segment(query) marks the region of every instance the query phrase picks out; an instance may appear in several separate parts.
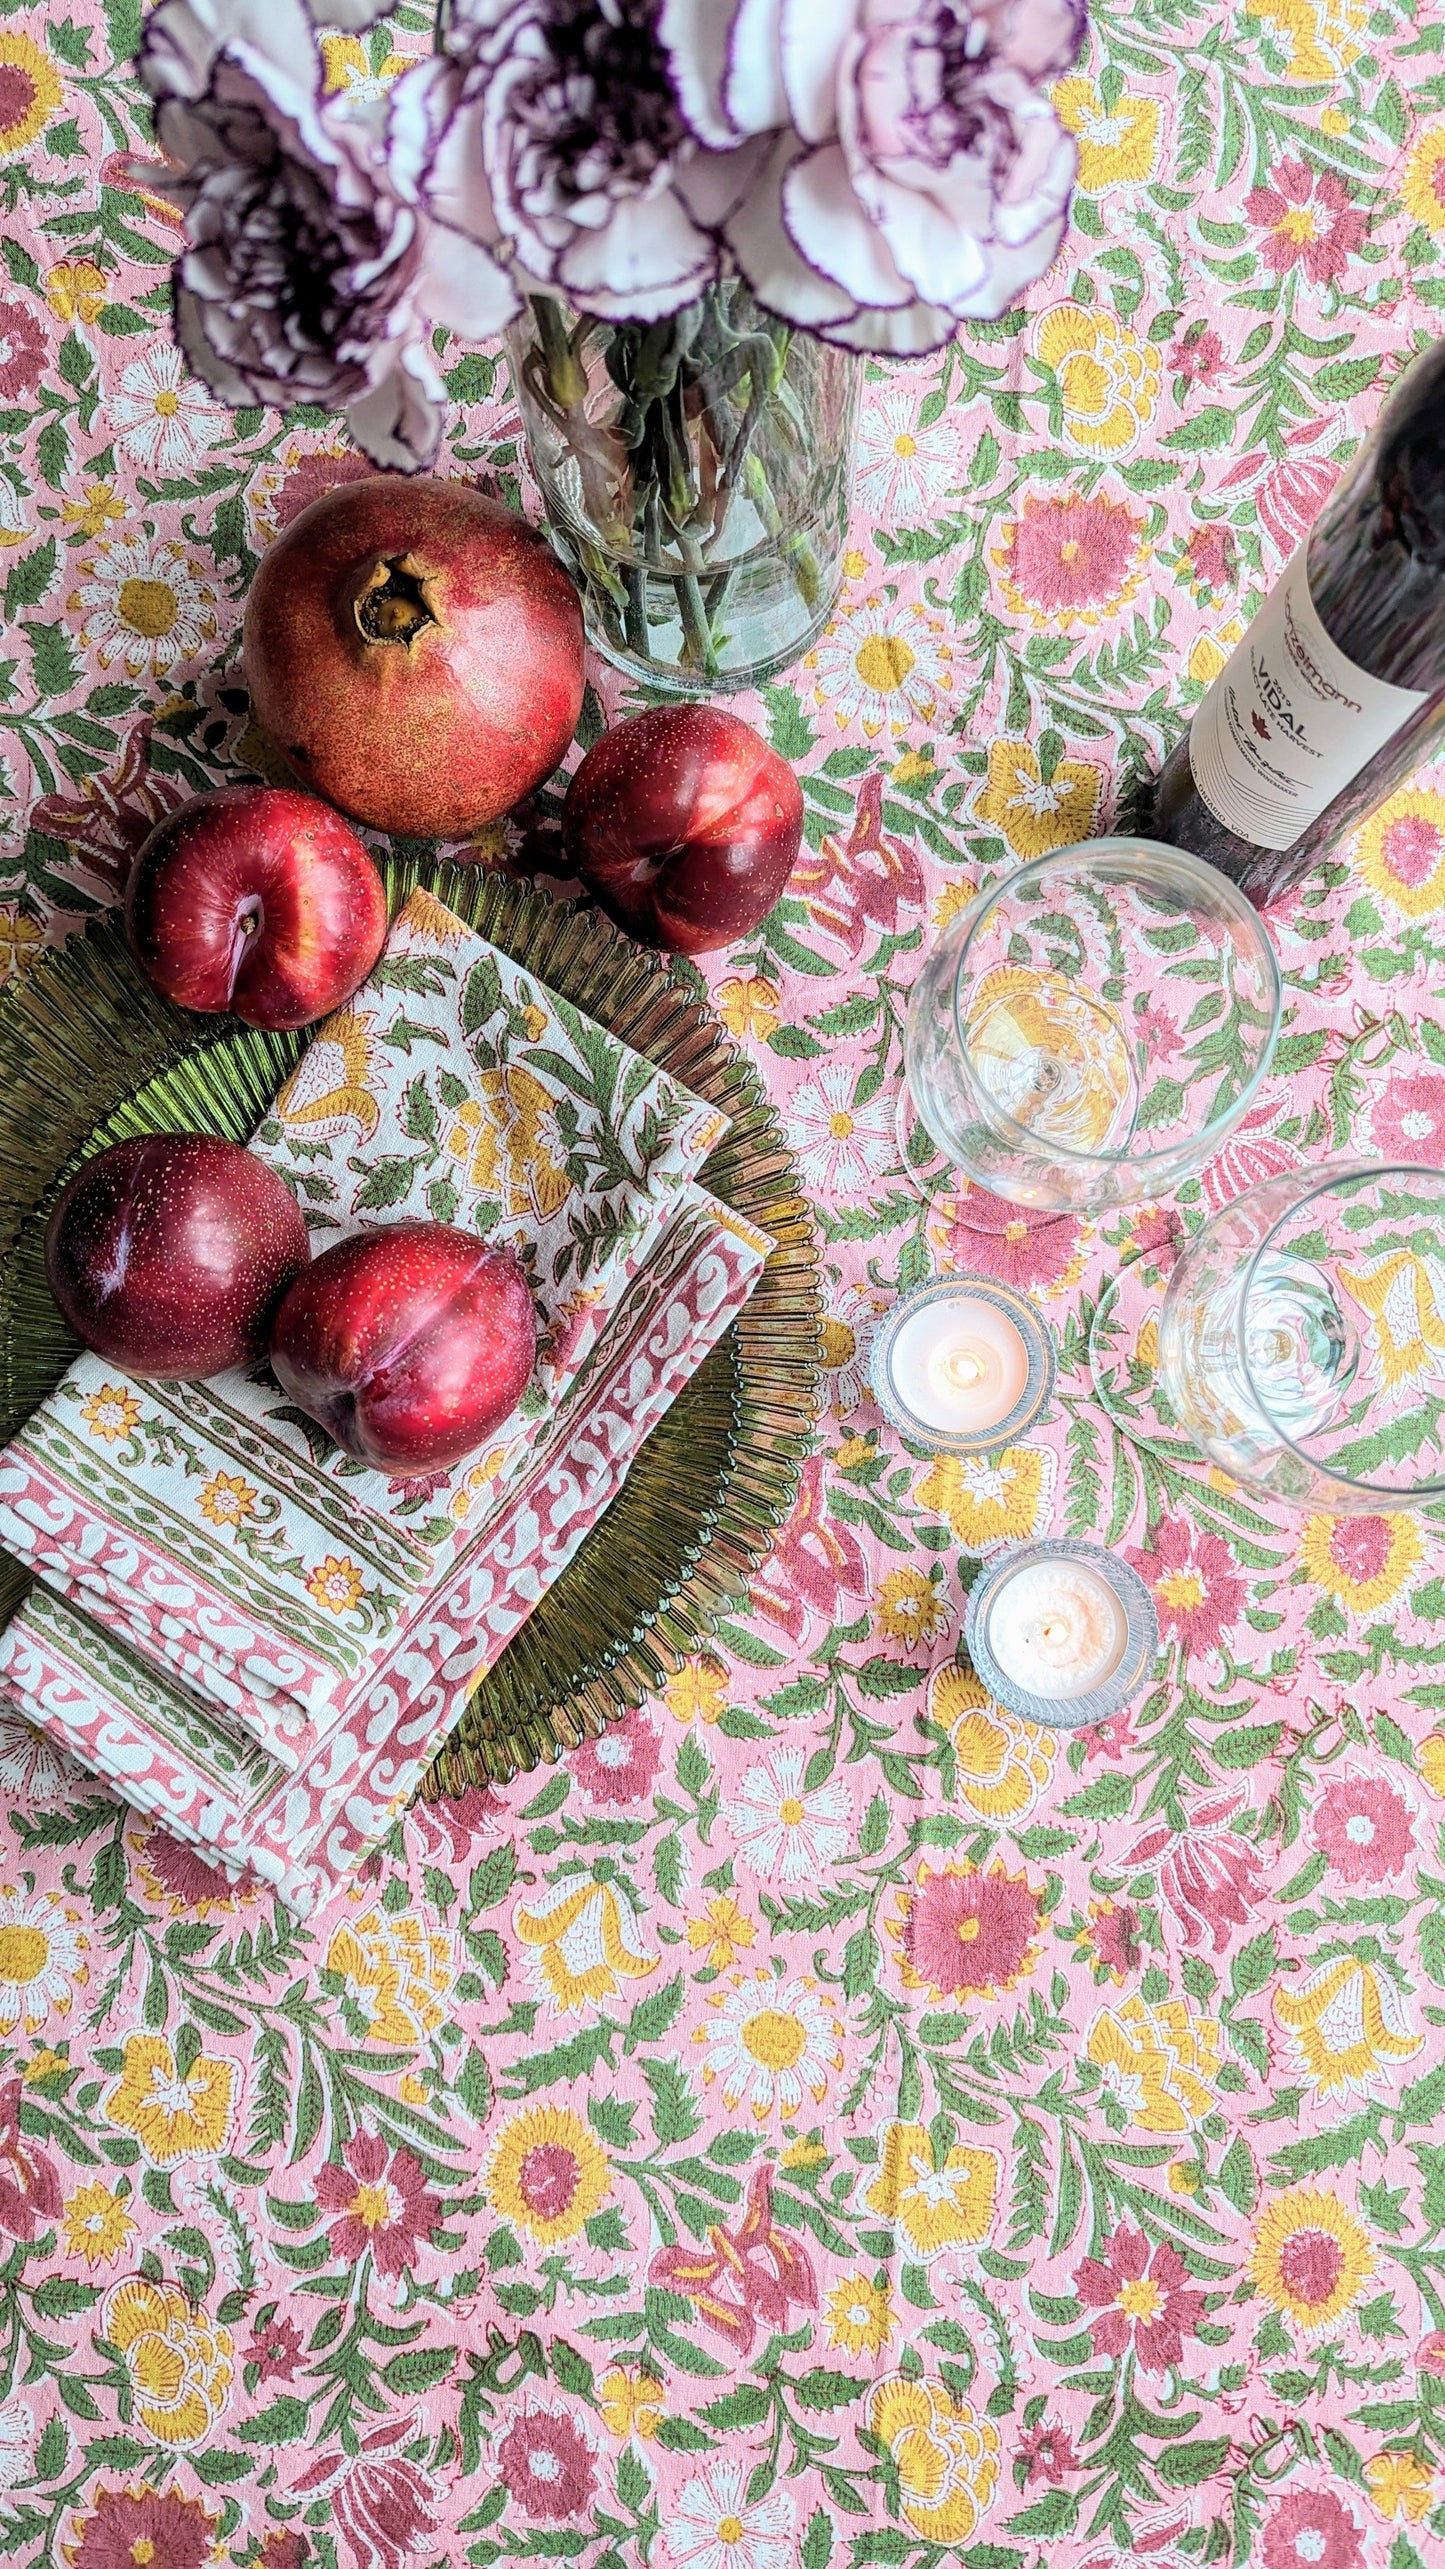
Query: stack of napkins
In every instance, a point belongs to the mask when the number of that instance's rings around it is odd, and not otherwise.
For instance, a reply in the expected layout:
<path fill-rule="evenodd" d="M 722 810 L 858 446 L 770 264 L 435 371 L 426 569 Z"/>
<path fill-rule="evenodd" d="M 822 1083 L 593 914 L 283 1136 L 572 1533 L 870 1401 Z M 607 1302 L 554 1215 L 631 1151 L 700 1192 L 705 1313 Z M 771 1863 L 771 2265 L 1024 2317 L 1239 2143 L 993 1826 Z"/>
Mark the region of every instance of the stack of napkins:
<path fill-rule="evenodd" d="M 344 1456 L 260 1368 L 195 1386 L 133 1381 L 85 1355 L 0 1458 L 0 1544 L 36 1570 L 40 1583 L 0 1640 L 0 1683 L 30 1718 L 228 1869 L 260 1872 L 299 1915 L 327 1897 L 405 1803 L 478 1681 L 615 1495 L 645 1437 L 751 1292 L 772 1243 L 699 1188 L 694 1175 L 726 1121 L 487 944 L 428 894 L 403 908 L 370 981 L 320 1029 L 252 1145 L 296 1187 L 312 1221 L 316 1253 L 357 1227 L 416 1217 L 454 1223 L 517 1249 L 534 1287 L 541 1337 L 538 1368 L 522 1404 L 481 1455 L 428 1481 L 391 1481 Z"/>

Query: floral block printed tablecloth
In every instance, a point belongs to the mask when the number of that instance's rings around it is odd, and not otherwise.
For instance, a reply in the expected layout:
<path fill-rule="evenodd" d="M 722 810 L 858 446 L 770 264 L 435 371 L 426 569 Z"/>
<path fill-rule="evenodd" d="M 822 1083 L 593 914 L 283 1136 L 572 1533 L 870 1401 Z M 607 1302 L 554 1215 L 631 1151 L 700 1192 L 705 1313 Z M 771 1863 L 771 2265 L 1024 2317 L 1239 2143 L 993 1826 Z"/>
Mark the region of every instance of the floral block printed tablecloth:
<path fill-rule="evenodd" d="M 800 767 L 810 822 L 803 868 L 767 935 L 709 964 L 715 1003 L 780 1104 L 819 1218 L 828 1270 L 827 1417 L 793 1518 L 743 1617 L 627 1723 L 556 1770 L 400 1824 L 358 1891 L 299 1928 L 89 1785 L 14 1719 L 0 1724 L 0 2546 L 25 2569 L 241 2569 L 577 2560 L 588 2569 L 935 2569 L 1259 2561 L 1265 2569 L 1419 2569 L 1445 2538 L 1445 1559 L 1439 1527 L 1409 1519 L 1278 1521 L 1201 1474 L 1135 1460 L 1091 1404 L 1083 1341 L 1100 1282 L 1261 1175 L 1346 1148 L 1445 1161 L 1445 779 L 1422 774 L 1275 919 L 1289 1006 L 1277 1071 L 1227 1151 L 1175 1206 L 1090 1228 L 919 1194 L 898 1109 L 900 1017 L 924 946 L 990 872 L 1106 826 L 1127 783 L 1156 764 L 1445 300 L 1445 16 L 1427 0 L 1100 0 L 1086 62 L 1057 91 L 1082 156 L 1073 232 L 1026 308 L 921 367 L 871 370 L 845 596 L 814 655 L 744 708 Z M 73 0 L 69 15 L 0 0 L 0 540 L 5 556 L 3 953 L 11 973 L 116 897 L 139 838 L 179 796 L 254 766 L 236 635 L 256 554 L 316 491 L 364 469 L 323 415 L 225 414 L 183 372 L 165 331 L 172 216 L 117 167 L 144 132 L 127 72 L 138 0 Z M 1164 1635 L 1156 1688 L 1125 1717 L 1069 1742 L 1000 1715 L 957 1659 L 965 1580 L 987 1547 L 1055 1528 L 1116 1544 L 1152 1585 Z M 982 1266 L 1035 1292 L 1061 1337 L 1053 1420 L 989 1473 L 903 1455 L 865 1392 L 868 1328 L 900 1283 L 945 1264 Z M 455 347 L 447 470 L 519 492 L 518 416 L 495 355 Z M 429 41 L 422 11 L 326 43 L 334 84 L 383 82 Z M 545 817 L 489 836 L 482 861 L 545 861 Z"/>

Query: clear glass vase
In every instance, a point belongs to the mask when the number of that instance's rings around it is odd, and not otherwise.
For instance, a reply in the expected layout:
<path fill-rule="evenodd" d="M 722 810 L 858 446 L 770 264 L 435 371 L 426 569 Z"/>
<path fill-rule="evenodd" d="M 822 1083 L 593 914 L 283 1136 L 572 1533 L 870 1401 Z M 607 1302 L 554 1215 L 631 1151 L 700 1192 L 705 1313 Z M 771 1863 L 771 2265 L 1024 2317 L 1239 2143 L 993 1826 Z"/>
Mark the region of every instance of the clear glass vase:
<path fill-rule="evenodd" d="M 798 659 L 827 621 L 840 587 L 852 488 L 861 359 L 799 333 L 759 309 L 741 281 L 728 278 L 682 312 L 650 327 L 609 324 L 539 294 L 508 333 L 511 364 L 551 538 L 582 590 L 590 639 L 604 656 L 651 687 L 687 693 L 738 689 L 760 682 Z"/>

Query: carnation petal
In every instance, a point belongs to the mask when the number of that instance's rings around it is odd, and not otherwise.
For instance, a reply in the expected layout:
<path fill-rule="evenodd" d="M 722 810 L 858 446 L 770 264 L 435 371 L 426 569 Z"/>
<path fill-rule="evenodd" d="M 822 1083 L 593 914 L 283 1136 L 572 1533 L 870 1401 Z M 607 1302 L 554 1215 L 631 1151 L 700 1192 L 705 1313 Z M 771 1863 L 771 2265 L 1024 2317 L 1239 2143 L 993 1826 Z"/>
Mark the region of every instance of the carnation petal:
<path fill-rule="evenodd" d="M 447 393 L 424 348 L 396 342 L 378 354 L 367 390 L 346 405 L 347 426 L 356 446 L 383 470 L 425 471 L 435 459 L 447 413 Z"/>
<path fill-rule="evenodd" d="M 804 149 L 793 135 L 777 137 L 751 191 L 724 227 L 725 238 L 746 280 L 761 303 L 799 326 L 819 330 L 850 320 L 857 311 L 856 300 L 801 257 L 783 219 L 782 189 L 789 167 Z"/>
<path fill-rule="evenodd" d="M 173 324 L 175 337 L 193 372 L 227 407 L 238 408 L 252 404 L 257 397 L 249 381 L 213 347 L 204 327 L 205 305 L 200 297 L 177 279 L 173 288 Z"/>
<path fill-rule="evenodd" d="M 267 65 L 305 94 L 315 95 L 319 87 L 318 61 L 310 21 L 301 0 L 164 0 L 147 20 L 136 64 L 139 79 L 153 100 L 180 98 L 196 101 L 204 94 L 219 56 L 226 52 L 260 77 Z"/>
<path fill-rule="evenodd" d="M 307 0 L 310 15 L 317 26 L 346 33 L 358 33 L 369 28 L 388 12 L 394 0 Z M 270 0 L 260 0 L 263 6 L 270 6 Z"/>
<path fill-rule="evenodd" d="M 747 198 L 771 148 L 772 137 L 760 134 L 727 151 L 700 150 L 678 166 L 674 180 L 674 188 L 696 223 L 705 230 L 719 231 Z"/>
<path fill-rule="evenodd" d="M 578 304 L 603 316 L 649 322 L 672 314 L 697 297 L 718 272 L 717 246 L 696 226 L 675 192 L 649 197 L 627 197 L 614 204 L 608 220 L 593 232 L 577 229 L 556 264 L 557 281 Z"/>
<path fill-rule="evenodd" d="M 856 192 L 842 148 L 835 141 L 805 154 L 790 166 L 782 187 L 782 211 L 787 230 L 802 258 L 842 288 L 854 304 L 897 309 L 914 299 L 909 283 L 901 276 L 883 232 L 871 221 Z"/>
<path fill-rule="evenodd" d="M 738 138 L 724 102 L 724 85 L 729 66 L 733 22 L 739 11 L 733 0 L 664 0 L 658 20 L 658 36 L 667 56 L 677 103 L 688 126 L 702 143 L 714 149 L 725 149 Z"/>
<path fill-rule="evenodd" d="M 860 308 L 853 316 L 837 323 L 819 325 L 817 335 L 831 344 L 859 353 L 909 358 L 931 353 L 953 340 L 957 330 L 957 316 L 947 309 L 917 300 L 896 308 Z"/>
<path fill-rule="evenodd" d="M 483 340 L 501 331 L 520 309 L 520 297 L 510 275 L 486 249 L 456 229 L 430 222 L 424 230 L 421 260 L 413 292 L 417 310 L 429 323 L 443 325 L 464 339 Z"/>
<path fill-rule="evenodd" d="M 851 66 L 847 58 L 861 51 L 856 0 L 845 8 L 819 6 L 819 0 L 782 0 L 781 25 L 782 74 L 792 121 L 803 140 L 818 144 L 837 134 L 839 87 Z"/>
<path fill-rule="evenodd" d="M 726 109 L 737 133 L 753 135 L 769 132 L 788 123 L 788 110 L 781 51 L 781 0 L 741 0 L 733 18 L 725 88 Z"/>

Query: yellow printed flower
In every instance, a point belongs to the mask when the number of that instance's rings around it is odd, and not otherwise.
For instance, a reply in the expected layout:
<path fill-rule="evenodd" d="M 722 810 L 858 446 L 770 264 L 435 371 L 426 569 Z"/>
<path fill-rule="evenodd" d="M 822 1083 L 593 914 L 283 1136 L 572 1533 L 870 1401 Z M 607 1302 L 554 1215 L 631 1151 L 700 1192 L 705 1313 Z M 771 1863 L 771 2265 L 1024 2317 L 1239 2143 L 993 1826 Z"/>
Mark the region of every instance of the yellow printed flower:
<path fill-rule="evenodd" d="M 1416 1754 L 1419 1771 L 1429 1790 L 1436 1798 L 1445 1799 L 1445 1731 L 1436 1731 L 1427 1735 L 1418 1745 Z"/>
<path fill-rule="evenodd" d="M 947 2546 L 960 2545 L 969 2539 L 993 2502 L 999 2467 L 999 2435 L 995 2423 L 952 2394 L 939 2377 L 926 2375 L 917 2381 L 897 2372 L 876 2382 L 869 2394 L 866 2413 L 869 2429 L 887 2449 L 897 2472 L 902 2513 L 913 2530 L 929 2542 Z"/>
<path fill-rule="evenodd" d="M 756 1941 L 756 1927 L 732 1894 L 718 1894 L 709 1899 L 702 1917 L 688 1921 L 687 1936 L 689 1945 L 694 1952 L 705 1952 L 707 1964 L 715 1970 L 724 1970 Z"/>
<path fill-rule="evenodd" d="M 1434 2479 L 1425 2458 L 1413 2451 L 1380 2451 L 1364 2467 L 1364 2477 L 1377 2511 L 1389 2522 L 1402 2513 L 1407 2522 L 1419 2523 L 1432 2505 Z"/>
<path fill-rule="evenodd" d="M 556 1102 L 550 1090 L 524 1064 L 514 1063 L 473 1076 L 474 1095 L 457 1110 L 456 1121 L 444 1144 L 448 1154 L 461 1168 L 469 1185 L 481 1194 L 500 1196 L 509 1215 L 546 1220 L 560 1211 L 573 1190 L 565 1164 L 566 1144 L 560 1131 Z"/>
<path fill-rule="evenodd" d="M 1368 1273 L 1340 1270 L 1340 1283 L 1373 1323 L 1373 1351 L 1387 1389 L 1423 1376 L 1434 1377 L 1445 1342 L 1445 1311 L 1442 1307 L 1439 1267 L 1411 1248 L 1400 1248 L 1373 1262 Z"/>
<path fill-rule="evenodd" d="M 735 1037 L 766 1043 L 780 1023 L 779 996 L 777 988 L 761 976 L 733 976 L 723 981 L 716 994 L 717 1012 L 724 1025 Z"/>
<path fill-rule="evenodd" d="M 67 2247 L 72 2256 L 84 2258 L 91 2267 L 112 2261 L 124 2251 L 136 2225 L 123 2196 L 98 2180 L 80 2186 L 66 2201 L 63 2222 Z"/>
<path fill-rule="evenodd" d="M 133 1433 L 142 1415 L 141 1403 L 123 1387 L 106 1384 L 82 1402 L 79 1415 L 92 1436 L 109 1444 Z"/>
<path fill-rule="evenodd" d="M 925 1645 L 948 1627 L 949 1609 L 939 1590 L 924 1572 L 907 1567 L 888 1573 L 881 1584 L 876 1622 L 884 1634 L 911 1649 Z"/>
<path fill-rule="evenodd" d="M 1365 2230 L 1336 2194 L 1302 2185 L 1272 2200 L 1258 2222 L 1247 2271 L 1266 2298 L 1307 2337 L 1333 2329 L 1358 2300 L 1376 2270 L 1374 2251 Z"/>
<path fill-rule="evenodd" d="M 417 2107 L 426 2107 L 430 2101 L 430 2091 L 424 2082 L 410 2073 L 404 2073 L 397 2079 L 397 2092 L 403 2101 Z"/>
<path fill-rule="evenodd" d="M 1355 860 L 1365 885 L 1407 917 L 1424 917 L 1445 903 L 1445 794 L 1407 787 L 1387 797 L 1359 830 L 1355 842 Z"/>
<path fill-rule="evenodd" d="M 17 907 L 0 910 L 0 986 L 19 978 L 42 949 L 44 936 L 37 922 Z"/>
<path fill-rule="evenodd" d="M 1286 77 L 1300 83 L 1324 83 L 1336 80 L 1359 59 L 1370 14 L 1369 0 L 1258 0 L 1256 14 L 1288 40 L 1290 51 Z"/>
<path fill-rule="evenodd" d="M 231 2334 L 210 2323 L 177 2287 L 134 2276 L 110 2288 L 102 2307 L 102 2333 L 120 2352 L 131 2386 L 137 2419 L 159 2443 L 174 2448 L 193 2446 L 208 2438 L 226 2408 L 233 2374 Z"/>
<path fill-rule="evenodd" d="M 239 2065 L 232 2059 L 199 2054 L 181 2076 L 169 2040 L 157 2034 L 142 2033 L 129 2036 L 124 2047 L 124 2066 L 102 2109 L 112 2126 L 135 2137 L 153 2164 L 168 2169 L 183 2160 L 210 2158 L 226 2150 L 239 2082 Z"/>
<path fill-rule="evenodd" d="M 106 524 L 126 516 L 125 503 L 116 496 L 116 484 L 105 479 L 84 483 L 81 500 L 62 503 L 62 517 L 66 523 L 77 526 L 87 540 L 94 540 L 105 532 Z"/>
<path fill-rule="evenodd" d="M 780 2164 L 785 2169 L 808 2168 L 825 2164 L 830 2156 L 827 2147 L 814 2137 L 800 2137 L 789 2144 L 782 2154 Z"/>
<path fill-rule="evenodd" d="M 1161 102 L 1149 96 L 1124 94 L 1112 110 L 1106 108 L 1092 80 L 1078 74 L 1057 82 L 1050 93 L 1061 124 L 1078 138 L 1078 185 L 1085 192 L 1096 193 L 1115 185 L 1143 183 L 1153 175 L 1157 152 Z"/>
<path fill-rule="evenodd" d="M 938 772 L 932 747 L 929 743 L 921 750 L 909 749 L 896 761 L 890 772 L 891 782 L 902 786 L 933 779 Z"/>
<path fill-rule="evenodd" d="M 407 66 L 407 58 L 391 49 L 375 69 L 359 37 L 349 34 L 325 33 L 319 38 L 324 70 L 324 91 L 326 95 L 345 94 L 352 102 L 373 101 L 379 98 Z"/>
<path fill-rule="evenodd" d="M 1300 1560 L 1310 1579 L 1350 1612 L 1367 1615 L 1392 1600 L 1414 1575 L 1423 1559 L 1424 1543 L 1414 1519 L 1403 1515 L 1339 1519 L 1323 1515 L 1308 1520 L 1300 1540 Z"/>
<path fill-rule="evenodd" d="M 604 2374 L 599 2389 L 598 2410 L 605 2428 L 621 2442 L 633 2436 L 645 2441 L 655 2438 L 662 2415 L 665 2395 L 663 2383 L 654 2375 L 614 2367 Z"/>
<path fill-rule="evenodd" d="M 63 102 L 63 85 L 49 59 L 27 35 L 0 33 L 0 158 L 8 159 L 25 151 Z"/>
<path fill-rule="evenodd" d="M 1001 2168 L 998 2152 L 972 2144 L 954 2144 L 940 2158 L 926 2125 L 891 2122 L 885 2128 L 881 2171 L 866 2193 L 867 2206 L 898 2230 L 908 2261 L 926 2263 L 958 2246 L 977 2244 L 988 2237 L 995 2219 Z"/>
<path fill-rule="evenodd" d="M 354 1611 L 362 1595 L 363 1575 L 359 1567 L 347 1558 L 328 1555 L 308 1576 L 305 1585 L 314 1602 L 329 1612 L 339 1615 Z"/>
<path fill-rule="evenodd" d="M 10 2034 L 22 2025 L 27 2032 L 36 2032 L 53 2010 L 68 2014 L 75 1986 L 87 1981 L 89 1938 L 79 1929 L 79 1910 L 67 1904 L 61 1892 L 48 1889 L 26 1894 L 12 1885 L 0 1886 L 0 2034 Z"/>
<path fill-rule="evenodd" d="M 1102 2009 L 1092 2022 L 1086 2042 L 1086 2058 L 1102 2072 L 1103 2088 L 1123 2106 L 1130 2122 L 1147 2131 L 1172 2134 L 1188 2131 L 1215 2107 L 1213 2084 L 1220 2046 L 1220 2028 L 1210 2017 L 1191 2014 L 1184 2001 L 1166 2001 L 1151 2007 L 1137 1993 L 1116 2009 Z"/>
<path fill-rule="evenodd" d="M 338 1979 L 351 2026 L 359 2039 L 375 2041 L 384 2047 L 409 2049 L 437 2031 L 447 2017 L 457 1961 L 451 1935 L 410 1912 L 390 1913 L 377 1906 L 361 1917 L 344 1920 L 335 1930 L 326 1949 L 325 1970 Z"/>
<path fill-rule="evenodd" d="M 1195 641 L 1186 660 L 1186 671 L 1189 678 L 1204 687 L 1210 686 L 1224 668 L 1236 644 L 1242 639 L 1245 628 L 1242 620 L 1236 618 L 1229 621 L 1213 635 L 1200 634 Z"/>
<path fill-rule="evenodd" d="M 605 2151 L 580 2117 L 568 2107 L 540 2106 L 523 2110 L 502 2126 L 492 2146 L 484 2177 L 493 2207 L 544 2248 L 575 2237 L 612 2192 L 612 2175 Z"/>
<path fill-rule="evenodd" d="M 1294 1990 L 1278 1985 L 1272 1998 L 1275 2019 L 1288 2035 L 1297 2066 L 1321 2098 L 1350 2093 L 1387 2092 L 1398 2074 L 1398 2065 L 1418 2055 L 1424 2039 L 1413 2030 L 1404 2000 L 1393 1979 L 1375 1965 L 1351 1954 L 1324 1960 Z"/>
<path fill-rule="evenodd" d="M 1154 415 L 1160 392 L 1162 365 L 1159 348 L 1127 328 L 1108 306 L 1085 306 L 1071 300 L 1058 303 L 1039 316 L 1035 331 L 1035 350 L 1040 362 L 1057 376 L 1062 400 L 1064 439 L 1083 454 L 1118 459 L 1131 452 Z"/>
<path fill-rule="evenodd" d="M 1000 739 L 990 744 L 988 780 L 975 805 L 979 818 L 999 829 L 1013 854 L 1028 861 L 1058 848 L 1091 838 L 1105 789 L 1103 771 L 1089 761 L 1060 757 L 1049 782 L 1044 783 L 1036 749 L 1024 740 Z"/>
<path fill-rule="evenodd" d="M 845 2278 L 831 2290 L 827 2315 L 829 2344 L 853 2354 L 878 2355 L 889 2344 L 895 2324 L 891 2293 L 886 2281 L 876 2282 L 861 2274 Z"/>
<path fill-rule="evenodd" d="M 934 902 L 931 915 L 935 932 L 940 935 L 973 900 L 977 890 L 976 883 L 970 878 L 950 884 Z"/>
<path fill-rule="evenodd" d="M 1056 1468 L 1053 1453 L 1048 1447 L 1010 1447 L 998 1458 L 979 1459 L 949 1455 L 937 1456 L 915 1492 L 919 1505 L 945 1516 L 957 1541 L 966 1552 L 980 1553 L 999 1543 L 1028 1541 L 1041 1529 L 1053 1491 Z"/>
<path fill-rule="evenodd" d="M 27 2086 L 40 2084 L 49 2079 L 68 2074 L 72 2066 L 65 2053 L 48 2045 L 41 2045 L 26 2065 L 23 2073 L 24 2081 Z"/>
<path fill-rule="evenodd" d="M 85 325 L 93 324 L 107 298 L 108 282 L 105 272 L 91 259 L 57 261 L 47 272 L 45 283 L 46 297 L 57 319 L 69 325 L 78 320 Z"/>
<path fill-rule="evenodd" d="M 956 1795 L 984 1819 L 1015 1821 L 1032 1809 L 1050 1779 L 1058 1744 L 1058 1734 L 1027 1721 L 997 1705 L 972 1669 L 953 1661 L 934 1670 L 929 1681 L 927 1701 L 929 1718 L 949 1735 L 956 1759 Z"/>
<path fill-rule="evenodd" d="M 218 1527 L 234 1526 L 243 1522 L 255 1512 L 258 1490 L 241 1478 L 218 1470 L 208 1480 L 199 1495 L 197 1503 L 199 1511 L 210 1523 Z"/>
<path fill-rule="evenodd" d="M 521 1899 L 512 1914 L 513 1933 L 532 1954 L 536 1980 L 559 2014 L 589 2014 L 631 1994 L 632 1984 L 658 1970 L 660 1955 L 647 1951 L 633 1907 L 609 1873 L 602 1876 L 566 1875 Z"/>
<path fill-rule="evenodd" d="M 369 1083 L 377 1049 L 371 1033 L 377 1019 L 374 1012 L 343 1009 L 330 1016 L 308 1045 L 298 1065 L 278 1095 L 273 1111 L 279 1122 L 311 1139 L 337 1138 L 351 1126 L 362 1144 L 373 1139 L 381 1114 Z"/>
<path fill-rule="evenodd" d="M 1445 233 L 1445 123 L 1426 128 L 1416 141 L 1407 157 L 1401 181 L 1401 192 L 1406 208 L 1416 221 L 1437 234 Z"/>
<path fill-rule="evenodd" d="M 1166 2172 L 1168 2185 L 1171 2191 L 1182 2196 L 1191 2197 L 1198 2191 L 1201 2181 L 1200 2171 L 1196 2163 L 1190 2160 L 1177 2160 L 1170 2163 Z"/>
<path fill-rule="evenodd" d="M 716 1724 L 726 1706 L 731 1682 L 727 1666 L 711 1653 L 687 1662 L 667 1680 L 663 1690 L 663 1698 L 672 1716 L 686 1725 L 696 1718 L 707 1724 Z"/>

